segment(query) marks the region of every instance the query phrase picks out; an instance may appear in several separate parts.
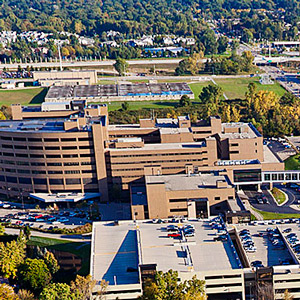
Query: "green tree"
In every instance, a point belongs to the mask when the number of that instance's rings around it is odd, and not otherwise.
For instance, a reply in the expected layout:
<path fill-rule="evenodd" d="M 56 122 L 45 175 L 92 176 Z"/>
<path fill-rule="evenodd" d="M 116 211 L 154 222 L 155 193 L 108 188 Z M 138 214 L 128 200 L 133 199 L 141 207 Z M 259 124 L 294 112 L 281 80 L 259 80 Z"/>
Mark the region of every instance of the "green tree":
<path fill-rule="evenodd" d="M 126 73 L 129 65 L 128 64 L 125 59 L 123 59 L 119 57 L 116 60 L 116 61 L 113 66 L 114 66 L 115 70 L 118 72 L 119 76 L 124 76 Z"/>
<path fill-rule="evenodd" d="M 226 52 L 228 45 L 229 41 L 227 37 L 222 35 L 218 40 L 218 53 L 221 54 L 225 52 Z"/>
<path fill-rule="evenodd" d="M 0 226 L 0 236 L 4 234 L 5 230 L 5 225 L 4 227 L 1 223 Z"/>
<path fill-rule="evenodd" d="M 123 102 L 121 106 L 122 110 L 123 111 L 127 111 L 129 108 L 129 104 L 126 100 L 125 102 Z"/>
<path fill-rule="evenodd" d="M 16 276 L 18 266 L 24 261 L 25 253 L 25 244 L 21 241 L 11 241 L 5 245 L 4 243 L 0 243 L 0 271 L 2 275 L 6 278 L 15 278 Z"/>
<path fill-rule="evenodd" d="M 25 237 L 26 235 L 27 240 L 29 240 L 31 235 L 31 230 L 29 226 L 28 225 L 24 227 L 23 230 Z"/>
<path fill-rule="evenodd" d="M 44 257 L 44 260 L 51 274 L 54 275 L 60 268 L 56 259 L 53 253 L 48 251 L 47 251 Z"/>
<path fill-rule="evenodd" d="M 208 103 L 210 103 L 218 105 L 221 97 L 223 93 L 222 89 L 220 86 L 213 84 L 210 83 L 209 85 L 203 88 L 199 96 L 201 102 L 205 104 Z"/>
<path fill-rule="evenodd" d="M 187 107 L 191 105 L 191 101 L 189 97 L 187 95 L 183 95 L 180 99 L 179 102 L 179 106 L 182 107 Z"/>
<path fill-rule="evenodd" d="M 205 283 L 194 276 L 191 280 L 180 282 L 178 282 L 178 275 L 177 271 L 169 270 L 168 272 L 164 273 L 160 271 L 156 273 L 154 281 L 147 281 L 145 285 L 141 299 L 144 300 L 153 300 L 157 299 L 162 300 L 203 300 L 207 299 L 205 292 Z"/>
<path fill-rule="evenodd" d="M 48 285 L 51 279 L 51 274 L 44 260 L 42 259 L 33 259 L 27 258 L 24 263 L 20 265 L 18 275 L 18 280 L 21 286 L 21 287 L 28 288 L 32 291 L 36 293 L 40 292 L 44 287 Z"/>
<path fill-rule="evenodd" d="M 243 68 L 246 72 L 250 71 L 253 66 L 254 57 L 251 52 L 252 51 L 244 51 L 242 54 L 244 68 Z"/>
<path fill-rule="evenodd" d="M 80 300 L 78 297 L 77 299 L 71 290 L 71 289 L 69 285 L 65 283 L 53 283 L 48 286 L 44 287 L 39 297 L 39 300 Z"/>

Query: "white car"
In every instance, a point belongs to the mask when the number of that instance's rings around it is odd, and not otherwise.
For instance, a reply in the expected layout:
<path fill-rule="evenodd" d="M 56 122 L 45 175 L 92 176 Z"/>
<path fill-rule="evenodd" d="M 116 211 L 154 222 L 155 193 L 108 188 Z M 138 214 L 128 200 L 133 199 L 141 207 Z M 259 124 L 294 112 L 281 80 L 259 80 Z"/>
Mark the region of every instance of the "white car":
<path fill-rule="evenodd" d="M 11 205 L 7 203 L 4 203 L 2 207 L 5 209 L 8 208 L 12 207 L 11 206 Z"/>

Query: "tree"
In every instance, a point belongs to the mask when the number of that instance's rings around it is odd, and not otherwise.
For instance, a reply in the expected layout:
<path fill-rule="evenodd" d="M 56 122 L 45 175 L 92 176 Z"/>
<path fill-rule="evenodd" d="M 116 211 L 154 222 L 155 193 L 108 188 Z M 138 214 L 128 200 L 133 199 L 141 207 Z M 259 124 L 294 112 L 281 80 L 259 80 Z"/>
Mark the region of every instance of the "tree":
<path fill-rule="evenodd" d="M 210 83 L 209 85 L 203 88 L 199 96 L 201 102 L 205 104 L 206 103 L 210 103 L 218 105 L 219 103 L 220 98 L 223 92 L 221 87 L 217 85 L 213 84 Z"/>
<path fill-rule="evenodd" d="M 75 281 L 72 281 L 70 285 L 71 285 L 71 291 L 76 295 L 76 299 L 85 300 L 91 300 L 93 296 L 92 297 L 92 292 L 96 284 L 96 281 L 92 279 L 93 278 L 89 275 L 85 277 L 78 275 L 77 274 Z"/>
<path fill-rule="evenodd" d="M 4 284 L 0 284 L 0 293 L 1 299 L 8 300 L 18 300 L 17 294 L 16 296 L 13 289 L 13 288 L 7 284 L 3 283 Z"/>
<path fill-rule="evenodd" d="M 242 53 L 242 57 L 244 62 L 243 64 L 244 66 L 243 70 L 247 72 L 250 71 L 253 65 L 254 57 L 251 52 L 252 51 L 245 51 Z"/>
<path fill-rule="evenodd" d="M 19 281 L 21 286 L 25 288 L 29 288 L 31 290 L 36 293 L 40 292 L 44 287 L 48 285 L 51 279 L 51 274 L 46 264 L 43 259 L 33 259 L 27 258 L 23 264 L 19 267 L 18 278 Z"/>
<path fill-rule="evenodd" d="M 292 105 L 298 102 L 299 100 L 295 95 L 289 92 L 285 92 L 281 97 L 279 101 L 281 105 Z"/>
<path fill-rule="evenodd" d="M 19 300 L 35 300 L 34 294 L 27 290 L 23 289 L 19 290 L 17 295 Z"/>
<path fill-rule="evenodd" d="M 155 300 L 153 299 L 166 300 L 203 300 L 207 299 L 205 292 L 205 283 L 194 276 L 191 280 L 180 282 L 178 282 L 178 272 L 171 270 L 167 271 L 169 272 L 164 273 L 160 271 L 156 273 L 154 281 L 149 280 L 145 282 L 145 287 L 143 291 L 142 300 Z"/>
<path fill-rule="evenodd" d="M 221 54 L 225 52 L 226 52 L 228 45 L 229 41 L 227 37 L 222 35 L 218 40 L 218 53 Z"/>
<path fill-rule="evenodd" d="M 203 58 L 203 52 L 201 51 L 198 53 L 194 52 L 191 56 L 180 61 L 178 66 L 175 70 L 175 74 L 181 76 L 179 75 L 190 74 L 194 75 L 196 74 L 200 71 L 202 67 L 202 63 L 201 59 Z"/>
<path fill-rule="evenodd" d="M 293 300 L 294 299 L 294 295 L 293 297 L 289 292 L 288 289 L 286 289 L 283 295 L 283 300 Z"/>
<path fill-rule="evenodd" d="M 25 237 L 26 235 L 27 240 L 29 240 L 31 235 L 31 230 L 29 226 L 28 225 L 24 227 L 23 230 Z"/>
<path fill-rule="evenodd" d="M 179 104 L 180 107 L 187 107 L 191 105 L 191 101 L 189 97 L 187 95 L 183 95 L 180 99 Z"/>
<path fill-rule="evenodd" d="M 69 285 L 65 283 L 53 283 L 48 286 L 43 288 L 43 289 L 40 295 L 39 300 L 81 300 L 78 298 L 76 298 Z"/>
<path fill-rule="evenodd" d="M 125 59 L 123 59 L 119 57 L 116 60 L 116 61 L 113 66 L 114 66 L 115 70 L 118 72 L 119 76 L 124 76 L 126 73 L 129 65 L 128 64 Z"/>
<path fill-rule="evenodd" d="M 5 230 L 5 226 L 4 226 L 0 224 L 0 236 L 4 234 Z"/>
<path fill-rule="evenodd" d="M 18 266 L 23 262 L 25 255 L 25 246 L 23 242 L 21 241 L 11 241 L 5 245 L 4 243 L 0 243 L 0 271 L 5 278 L 15 278 L 16 276 Z"/>
<path fill-rule="evenodd" d="M 125 102 L 123 102 L 121 106 L 123 111 L 127 111 L 129 108 L 129 104 L 126 100 Z"/>
<path fill-rule="evenodd" d="M 44 257 L 44 260 L 51 274 L 53 275 L 59 271 L 60 267 L 53 253 L 48 251 L 47 251 Z"/>

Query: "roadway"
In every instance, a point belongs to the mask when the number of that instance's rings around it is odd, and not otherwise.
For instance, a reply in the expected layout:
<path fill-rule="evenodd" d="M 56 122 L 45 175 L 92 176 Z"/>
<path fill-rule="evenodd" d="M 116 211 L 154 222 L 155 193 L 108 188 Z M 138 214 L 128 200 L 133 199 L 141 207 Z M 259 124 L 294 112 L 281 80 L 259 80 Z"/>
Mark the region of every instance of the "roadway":
<path fill-rule="evenodd" d="M 74 242 L 82 242 L 82 241 L 86 242 L 90 242 L 91 238 L 91 234 L 81 235 L 82 234 L 73 235 L 59 234 L 42 232 L 31 230 L 31 236 L 34 236 L 48 238 L 56 239 L 67 240 Z M 5 233 L 11 235 L 19 235 L 20 229 L 12 228 L 5 228 Z"/>
<path fill-rule="evenodd" d="M 273 213 L 279 213 L 292 214 L 299 213 L 300 215 L 300 211 L 294 209 L 289 206 L 291 205 L 295 205 L 298 201 L 298 196 L 300 200 L 300 194 L 293 190 L 285 187 L 280 186 L 276 186 L 282 188 L 283 191 L 287 193 L 288 197 L 288 200 L 284 205 L 280 206 L 277 203 L 269 193 L 267 189 L 266 188 L 262 189 L 262 192 L 267 199 L 269 203 L 267 203 L 259 204 L 255 198 L 258 195 L 262 195 L 256 191 L 252 190 L 244 190 L 244 193 L 248 196 L 250 204 L 255 208 L 259 210 L 260 210 Z"/>

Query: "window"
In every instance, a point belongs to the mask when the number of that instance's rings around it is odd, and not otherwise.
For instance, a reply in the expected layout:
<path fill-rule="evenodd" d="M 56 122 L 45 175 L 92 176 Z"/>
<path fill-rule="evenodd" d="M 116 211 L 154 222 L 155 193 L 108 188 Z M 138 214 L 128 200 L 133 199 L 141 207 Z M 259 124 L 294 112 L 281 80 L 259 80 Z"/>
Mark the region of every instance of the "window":
<path fill-rule="evenodd" d="M 49 183 L 55 185 L 63 185 L 64 183 L 63 184 L 63 179 L 59 179 L 55 178 L 57 179 L 49 179 Z"/>
<path fill-rule="evenodd" d="M 16 152 L 16 157 L 24 157 L 22 158 L 26 157 L 27 159 L 28 155 L 29 154 L 17 153 Z"/>
<path fill-rule="evenodd" d="M 90 161 L 88 162 L 81 162 L 81 165 L 93 165 L 94 163 Z"/>
<path fill-rule="evenodd" d="M 94 170 L 82 170 L 82 173 L 94 173 Z"/>
<path fill-rule="evenodd" d="M 61 155 L 60 154 L 50 155 L 48 155 L 47 153 L 46 158 L 61 158 Z"/>
<path fill-rule="evenodd" d="M 261 170 L 259 169 L 250 169 L 248 170 L 234 170 L 233 172 L 234 178 L 234 182 L 260 182 L 261 180 Z"/>
<path fill-rule="evenodd" d="M 184 199 L 169 199 L 170 204 L 171 203 L 172 203 L 182 202 L 180 203 L 185 202 L 188 200 Z"/>
<path fill-rule="evenodd" d="M 95 155 L 92 153 L 89 153 L 85 154 L 80 154 L 80 157 L 92 157 Z"/>
<path fill-rule="evenodd" d="M 93 145 L 87 145 L 85 146 L 79 146 L 79 149 L 93 149 Z"/>
<path fill-rule="evenodd" d="M 77 146 L 62 146 L 62 150 L 77 150 Z"/>
<path fill-rule="evenodd" d="M 65 154 L 64 153 L 63 158 L 77 158 L 78 156 L 78 154 Z"/>
<path fill-rule="evenodd" d="M 78 166 L 79 164 L 79 162 L 68 162 L 64 163 L 64 166 Z"/>
<path fill-rule="evenodd" d="M 15 173 L 16 171 L 16 169 L 5 168 L 5 172 Z"/>
<path fill-rule="evenodd" d="M 11 141 L 12 139 L 12 137 L 7 136 L 9 137 L 3 136 L 1 136 L 2 141 L 3 140 L 7 140 Z"/>
<path fill-rule="evenodd" d="M 78 170 L 67 170 L 63 173 L 68 174 L 80 174 L 80 171 Z"/>
<path fill-rule="evenodd" d="M 23 161 L 17 161 L 16 164 L 19 165 L 29 166 L 29 162 Z"/>
<path fill-rule="evenodd" d="M 29 150 L 43 150 L 43 147 L 41 146 L 29 146 Z"/>
<path fill-rule="evenodd" d="M 47 166 L 62 166 L 62 163 L 52 162 L 54 163 L 47 163 Z"/>
<path fill-rule="evenodd" d="M 69 178 L 71 179 L 66 179 L 66 184 L 70 185 L 73 184 L 81 184 L 80 178 Z"/>
<path fill-rule="evenodd" d="M 18 145 L 14 145 L 15 150 L 16 149 L 27 150 L 27 146 Z"/>
<path fill-rule="evenodd" d="M 233 143 L 229 146 L 236 147 L 240 145 L 237 143 Z"/>
<path fill-rule="evenodd" d="M 7 182 L 12 183 L 17 183 L 17 177 L 13 177 L 7 176 L 6 179 Z"/>
<path fill-rule="evenodd" d="M 31 178 L 25 178 L 19 177 L 19 183 L 22 184 L 31 184 Z"/>
<path fill-rule="evenodd" d="M 30 170 L 26 169 L 18 169 L 17 172 L 23 174 L 30 174 Z"/>
<path fill-rule="evenodd" d="M 14 147 L 12 145 L 4 144 L 3 143 L 2 148 L 7 148 L 11 149 Z"/>
<path fill-rule="evenodd" d="M 44 158 L 44 155 L 38 154 L 30 154 L 30 158 Z"/>
<path fill-rule="evenodd" d="M 170 209 L 170 212 L 187 212 L 187 208 L 176 208 L 174 209 Z"/>
<path fill-rule="evenodd" d="M 48 174 L 63 174 L 63 172 L 59 170 L 55 171 L 54 170 L 50 170 L 49 169 Z"/>
<path fill-rule="evenodd" d="M 44 138 L 44 142 L 59 142 L 59 139 L 57 138 Z"/>
<path fill-rule="evenodd" d="M 42 142 L 42 139 L 40 138 L 28 138 L 28 142 Z"/>
<path fill-rule="evenodd" d="M 31 162 L 31 166 L 45 166 L 45 163 L 43 162 Z"/>
<path fill-rule="evenodd" d="M 3 156 L 11 156 L 9 157 L 14 156 L 14 154 L 10 152 L 11 153 L 3 152 Z"/>
<path fill-rule="evenodd" d="M 79 136 L 78 141 L 89 141 L 93 139 L 90 137 L 80 137 Z"/>
<path fill-rule="evenodd" d="M 47 184 L 47 180 L 44 178 L 33 178 L 34 184 L 45 185 Z"/>
<path fill-rule="evenodd" d="M 16 141 L 26 141 L 26 138 L 18 137 L 14 137 L 13 140 Z"/>
<path fill-rule="evenodd" d="M 215 202 L 216 201 L 221 200 L 221 198 L 219 197 L 214 197 Z"/>
<path fill-rule="evenodd" d="M 44 170 L 32 170 L 32 174 L 46 174 L 46 171 Z"/>
<path fill-rule="evenodd" d="M 239 154 L 239 151 L 231 151 L 228 153 L 233 154 Z"/>

